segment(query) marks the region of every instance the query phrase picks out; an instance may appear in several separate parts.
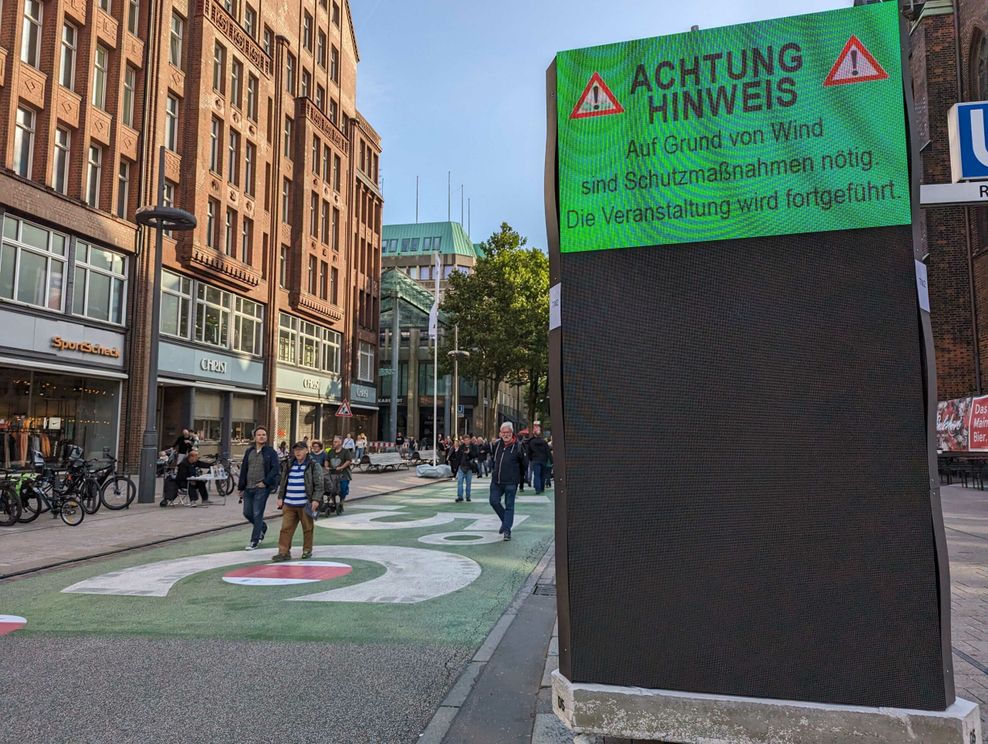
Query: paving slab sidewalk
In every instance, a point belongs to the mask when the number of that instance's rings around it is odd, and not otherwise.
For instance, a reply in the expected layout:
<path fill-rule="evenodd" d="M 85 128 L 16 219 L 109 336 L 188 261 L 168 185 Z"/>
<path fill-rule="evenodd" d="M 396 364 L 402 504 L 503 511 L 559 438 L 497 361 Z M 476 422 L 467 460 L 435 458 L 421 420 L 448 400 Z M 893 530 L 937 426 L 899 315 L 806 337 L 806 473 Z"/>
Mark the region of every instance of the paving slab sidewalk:
<path fill-rule="evenodd" d="M 0 579 L 16 574 L 66 562 L 80 560 L 218 529 L 243 525 L 245 541 L 250 537 L 236 491 L 223 502 L 210 487 L 211 506 L 194 508 L 178 506 L 162 509 L 158 505 L 161 495 L 161 479 L 158 479 L 155 504 L 133 504 L 128 510 L 112 511 L 102 508 L 94 515 L 87 515 L 80 525 L 71 528 L 49 514 L 42 514 L 32 523 L 0 528 Z M 355 473 L 348 501 L 433 484 L 437 481 L 417 477 L 413 470 L 381 473 Z M 267 517 L 279 517 L 274 498 L 270 498 Z"/>

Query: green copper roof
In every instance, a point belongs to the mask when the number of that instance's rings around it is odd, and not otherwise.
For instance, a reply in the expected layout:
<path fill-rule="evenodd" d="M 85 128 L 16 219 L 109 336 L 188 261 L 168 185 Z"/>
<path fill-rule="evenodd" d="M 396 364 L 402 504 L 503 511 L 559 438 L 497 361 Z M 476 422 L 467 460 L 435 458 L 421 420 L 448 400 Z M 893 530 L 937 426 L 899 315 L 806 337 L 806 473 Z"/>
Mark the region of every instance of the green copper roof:
<path fill-rule="evenodd" d="M 447 255 L 456 254 L 474 259 L 479 255 L 461 223 L 451 222 L 422 223 L 383 225 L 382 238 L 384 255 L 409 255 L 434 253 L 438 249 L 441 254 Z"/>

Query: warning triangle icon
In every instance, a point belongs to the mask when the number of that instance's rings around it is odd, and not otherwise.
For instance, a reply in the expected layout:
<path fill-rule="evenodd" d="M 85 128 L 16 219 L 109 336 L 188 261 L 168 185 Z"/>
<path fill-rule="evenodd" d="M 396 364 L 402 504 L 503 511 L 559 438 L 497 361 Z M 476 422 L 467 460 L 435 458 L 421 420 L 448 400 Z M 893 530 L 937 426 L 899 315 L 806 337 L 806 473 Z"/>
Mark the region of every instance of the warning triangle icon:
<path fill-rule="evenodd" d="M 575 119 L 625 113 L 624 109 L 598 73 L 594 72 L 574 108 L 570 118 Z"/>
<path fill-rule="evenodd" d="M 824 86 L 831 86 L 887 79 L 888 74 L 857 37 L 852 35 L 847 42 L 824 82 Z"/>
<path fill-rule="evenodd" d="M 343 400 L 337 411 L 335 415 L 338 417 L 352 417 L 352 413 L 350 405 L 348 400 Z"/>

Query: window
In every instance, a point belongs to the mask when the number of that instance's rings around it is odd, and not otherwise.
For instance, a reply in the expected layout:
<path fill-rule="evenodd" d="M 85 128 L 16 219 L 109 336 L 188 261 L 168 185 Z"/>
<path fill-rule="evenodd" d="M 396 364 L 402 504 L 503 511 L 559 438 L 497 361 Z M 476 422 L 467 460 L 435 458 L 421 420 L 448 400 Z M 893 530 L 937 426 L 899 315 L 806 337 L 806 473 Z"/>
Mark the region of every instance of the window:
<path fill-rule="evenodd" d="M 308 70 L 303 70 L 301 80 L 302 84 L 300 93 L 301 97 L 309 98 L 311 87 L 311 76 Z"/>
<path fill-rule="evenodd" d="M 401 253 L 408 253 L 411 249 L 411 240 L 408 238 L 401 238 Z"/>
<path fill-rule="evenodd" d="M 177 151 L 178 118 L 179 110 L 179 99 L 172 94 L 168 94 L 166 102 L 165 137 L 165 146 L 172 151 Z M 214 128 L 216 123 L 214 119 Z"/>
<path fill-rule="evenodd" d="M 223 347 L 227 347 L 230 327 L 230 318 L 231 314 L 230 303 L 231 294 L 202 283 L 197 283 L 195 313 L 194 340 L 206 344 Z"/>
<path fill-rule="evenodd" d="M 308 273 L 308 291 L 310 295 L 315 295 L 317 291 L 317 259 L 313 256 L 309 256 Z"/>
<path fill-rule="evenodd" d="M 165 179 L 163 197 L 162 202 L 163 206 L 171 207 L 175 207 L 175 184 Z M 171 239 L 174 233 L 170 230 L 166 230 L 162 233 Z"/>
<path fill-rule="evenodd" d="M 338 269 L 334 266 L 331 270 L 331 285 L 330 290 L 331 300 L 333 303 L 338 305 Z"/>
<path fill-rule="evenodd" d="M 319 282 L 319 295 L 322 300 L 326 300 L 328 297 L 328 264 L 324 261 L 320 261 Z"/>
<path fill-rule="evenodd" d="M 321 84 L 317 84 L 316 91 L 315 103 L 317 107 L 321 112 L 325 113 L 324 105 L 325 101 L 325 88 Z"/>
<path fill-rule="evenodd" d="M 75 90 L 75 67 L 78 32 L 75 26 L 65 22 L 62 31 L 60 64 L 59 73 L 59 81 L 62 86 L 70 90 Z"/>
<path fill-rule="evenodd" d="M 238 3 L 234 0 L 223 0 L 224 7 L 229 14 L 235 18 L 237 17 Z"/>
<path fill-rule="evenodd" d="M 339 84 L 339 75 L 340 71 L 339 69 L 340 57 L 338 49 L 334 44 L 331 49 L 330 68 L 330 76 L 334 83 Z"/>
<path fill-rule="evenodd" d="M 64 195 L 68 194 L 69 171 L 70 161 L 70 133 L 68 129 L 57 128 L 55 134 L 55 144 L 52 181 L 53 189 Z"/>
<path fill-rule="evenodd" d="M 272 53 L 273 43 L 273 31 L 267 26 L 265 26 L 263 31 L 262 46 L 265 53 L 270 57 Z"/>
<path fill-rule="evenodd" d="M 167 270 L 163 270 L 160 318 L 160 332 L 166 335 L 184 338 L 189 338 L 189 322 L 193 297 L 191 280 Z"/>
<path fill-rule="evenodd" d="M 331 228 L 330 217 L 330 206 L 328 202 L 324 200 L 321 205 L 321 221 L 322 225 L 321 230 L 321 239 L 323 243 L 328 245 L 330 241 Z"/>
<path fill-rule="evenodd" d="M 289 93 L 294 96 L 296 87 L 295 80 L 295 71 L 296 59 L 290 52 L 286 56 L 286 67 L 285 74 L 286 88 Z"/>
<path fill-rule="evenodd" d="M 358 367 L 357 378 L 364 381 L 374 382 L 373 374 L 374 349 L 373 345 L 365 342 L 360 342 L 358 349 Z"/>
<path fill-rule="evenodd" d="M 209 198 L 207 206 L 206 242 L 208 247 L 216 249 L 217 245 L 217 232 L 218 228 L 217 219 L 217 215 L 219 208 L 218 202 L 214 198 Z"/>
<path fill-rule="evenodd" d="M 339 209 L 334 207 L 332 213 L 332 246 L 334 250 L 338 251 L 340 247 L 339 241 L 340 231 L 340 213 Z"/>
<path fill-rule="evenodd" d="M 116 211 L 118 217 L 126 219 L 128 212 L 130 175 L 130 164 L 121 158 L 118 171 L 118 185 Z"/>
<path fill-rule="evenodd" d="M 234 211 L 228 207 L 225 213 L 224 248 L 224 252 L 231 257 L 236 257 L 237 253 L 235 239 L 235 223 L 236 219 Z"/>
<path fill-rule="evenodd" d="M 330 178 L 331 151 L 328 145 L 323 145 L 322 150 L 322 178 L 328 182 Z M 318 167 L 314 165 L 314 169 L 318 174 L 319 170 Z"/>
<path fill-rule="evenodd" d="M 121 116 L 124 124 L 129 127 L 134 128 L 134 115 L 136 92 L 137 70 L 128 63 L 125 68 L 124 77 L 124 91 Z"/>
<path fill-rule="evenodd" d="M 263 326 L 263 305 L 244 298 L 234 296 L 234 309 L 233 350 L 259 356 L 262 352 Z"/>
<path fill-rule="evenodd" d="M 127 282 L 127 258 L 105 249 L 77 240 L 75 247 L 73 306 L 72 310 L 73 314 L 111 323 L 120 324 L 125 323 L 125 306 Z"/>
<path fill-rule="evenodd" d="M 213 71 L 213 76 L 212 85 L 213 89 L 221 94 L 225 94 L 225 89 L 226 49 L 220 43 L 214 43 Z"/>
<path fill-rule="evenodd" d="M 38 68 L 40 67 L 40 50 L 42 19 L 42 7 L 41 0 L 25 0 L 23 16 L 21 46 L 21 58 L 23 62 Z"/>
<path fill-rule="evenodd" d="M 111 13 L 111 5 L 110 0 L 98 0 L 98 7 L 107 13 Z"/>
<path fill-rule="evenodd" d="M 257 14 L 255 9 L 251 5 L 247 4 L 244 9 L 243 26 L 244 29 L 252 39 L 256 40 L 257 28 Z"/>
<path fill-rule="evenodd" d="M 290 364 L 295 364 L 297 357 L 297 331 L 298 319 L 282 313 L 279 320 L 279 341 L 278 360 Z"/>
<path fill-rule="evenodd" d="M 318 229 L 319 213 L 319 198 L 317 192 L 311 192 L 310 197 L 310 223 L 309 228 L 310 236 L 314 237 L 318 237 L 319 233 Z"/>
<path fill-rule="evenodd" d="M 285 178 L 283 181 L 282 194 L 282 221 L 288 225 L 290 222 L 290 209 L 291 205 L 290 194 L 291 183 L 289 179 Z"/>
<path fill-rule="evenodd" d="M 256 123 L 258 119 L 258 78 L 251 74 L 248 77 L 246 110 L 248 119 Z"/>
<path fill-rule="evenodd" d="M 185 19 L 174 10 L 171 17 L 170 30 L 169 57 L 169 63 L 179 69 L 183 69 L 183 50 L 185 23 Z"/>
<path fill-rule="evenodd" d="M 103 153 L 100 147 L 90 145 L 88 153 L 86 203 L 93 208 L 99 208 L 100 196 L 102 159 Z"/>
<path fill-rule="evenodd" d="M 256 180 L 255 176 L 256 160 L 257 156 L 256 151 L 256 146 L 252 143 L 248 141 L 245 146 L 244 177 L 244 188 L 246 193 L 251 196 L 255 196 L 256 192 Z"/>
<path fill-rule="evenodd" d="M 282 288 L 287 288 L 288 284 L 288 267 L 289 251 L 288 246 L 282 245 L 279 251 L 279 286 Z"/>
<path fill-rule="evenodd" d="M 317 176 L 319 172 L 319 161 L 321 150 L 321 142 L 317 135 L 313 135 L 312 144 L 312 169 Z"/>
<path fill-rule="evenodd" d="M 340 365 L 340 334 L 329 329 L 281 312 L 279 322 L 278 361 L 285 363 L 338 374 Z"/>
<path fill-rule="evenodd" d="M 332 5 L 332 23 L 338 27 L 340 26 L 340 4 L 334 1 Z"/>
<path fill-rule="evenodd" d="M 58 311 L 63 309 L 63 287 L 66 264 L 68 240 L 67 235 L 6 215 L 3 224 L 3 238 L 0 244 L 0 296 L 26 304 Z"/>
<path fill-rule="evenodd" d="M 318 65 L 325 70 L 327 62 L 327 35 L 320 29 L 317 36 L 317 51 L 316 56 Z"/>
<path fill-rule="evenodd" d="M 322 367 L 324 371 L 338 374 L 340 370 L 341 346 L 340 340 L 341 338 L 340 334 L 328 329 L 323 329 L 323 354 Z M 333 269 L 334 274 L 337 269 Z"/>
<path fill-rule="evenodd" d="M 222 122 L 218 119 L 214 117 L 211 122 L 210 145 L 210 170 L 216 173 L 221 173 L 221 156 Z"/>
<path fill-rule="evenodd" d="M 305 10 L 303 17 L 303 32 L 302 37 L 303 47 L 308 51 L 312 52 L 313 33 L 313 17 Z"/>
<path fill-rule="evenodd" d="M 341 188 L 341 158 L 337 155 L 333 155 L 333 187 L 335 191 L 340 192 Z"/>
<path fill-rule="evenodd" d="M 233 59 L 231 66 L 231 86 L 230 95 L 232 104 L 238 108 L 241 108 L 243 76 L 243 65 L 238 59 Z"/>
<path fill-rule="evenodd" d="M 232 129 L 228 136 L 228 156 L 227 171 L 228 181 L 234 185 L 239 185 L 240 169 L 240 133 Z"/>
<path fill-rule="evenodd" d="M 291 143 L 293 131 L 293 119 L 286 116 L 285 120 L 283 136 L 283 156 L 288 159 L 292 159 L 291 147 Z"/>
<path fill-rule="evenodd" d="M 106 103 L 107 81 L 109 57 L 109 50 L 101 44 L 97 44 L 94 59 L 94 74 L 92 86 L 92 105 L 102 110 L 106 110 Z"/>
<path fill-rule="evenodd" d="M 14 158 L 13 163 L 14 171 L 19 175 L 26 178 L 30 178 L 32 173 L 36 115 L 33 110 L 23 107 L 18 107 L 16 117 L 16 126 L 14 140 Z"/>
<path fill-rule="evenodd" d="M 240 260 L 246 264 L 251 265 L 253 233 L 253 222 L 250 218 L 244 217 L 242 222 L 241 233 L 241 247 Z"/>
<path fill-rule="evenodd" d="M 128 5 L 128 14 L 127 25 L 129 33 L 133 35 L 138 35 L 138 29 L 140 9 L 139 0 L 129 0 Z"/>
<path fill-rule="evenodd" d="M 331 121 L 335 125 L 339 125 L 338 117 L 339 117 L 338 107 L 338 103 L 335 99 L 331 99 L 329 106 L 329 111 L 328 115 Z"/>

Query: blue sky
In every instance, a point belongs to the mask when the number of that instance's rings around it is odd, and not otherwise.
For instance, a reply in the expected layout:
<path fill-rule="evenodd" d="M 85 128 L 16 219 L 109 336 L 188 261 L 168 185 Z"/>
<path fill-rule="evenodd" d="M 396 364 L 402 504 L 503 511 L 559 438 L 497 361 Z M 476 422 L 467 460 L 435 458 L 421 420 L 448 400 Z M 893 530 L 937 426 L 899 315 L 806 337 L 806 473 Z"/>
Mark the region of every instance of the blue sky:
<path fill-rule="evenodd" d="M 610 0 L 604 3 L 581 0 L 501 0 L 495 3 L 472 0 L 350 0 L 361 58 L 358 70 L 358 107 L 383 137 L 382 169 L 386 224 L 415 222 L 415 175 L 420 177 L 419 222 L 438 221 L 447 218 L 447 171 L 452 171 L 452 218 L 460 219 L 460 184 L 471 201 L 471 235 L 475 242 L 485 239 L 505 220 L 529 239 L 529 244 L 545 248 L 543 172 L 545 137 L 545 72 L 556 51 L 686 31 L 694 24 L 705 28 L 853 5 L 852 0 Z"/>

